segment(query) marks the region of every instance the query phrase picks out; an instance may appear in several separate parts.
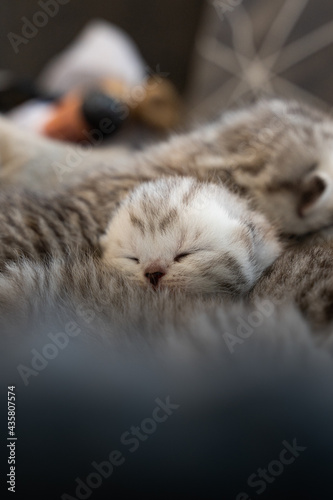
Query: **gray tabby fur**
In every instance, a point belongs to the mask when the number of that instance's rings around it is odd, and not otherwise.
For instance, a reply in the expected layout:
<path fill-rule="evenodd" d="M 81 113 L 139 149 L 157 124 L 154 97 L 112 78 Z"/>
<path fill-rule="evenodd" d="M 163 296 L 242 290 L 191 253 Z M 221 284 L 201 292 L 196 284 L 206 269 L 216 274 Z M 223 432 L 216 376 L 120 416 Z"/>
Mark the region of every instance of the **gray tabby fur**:
<path fill-rule="evenodd" d="M 123 155 L 108 149 L 82 154 L 78 168 L 72 168 L 68 163 L 69 148 L 43 139 L 34 139 L 16 131 L 2 120 L 1 149 L 3 167 L 3 186 L 6 182 L 24 185 L 27 179 L 37 192 L 47 178 L 53 190 L 61 191 L 68 184 L 76 184 L 78 176 L 87 175 L 86 186 L 98 182 L 101 187 L 104 183 L 117 191 L 119 184 L 119 175 L 129 178 L 131 187 L 144 180 L 155 179 L 163 175 L 191 175 L 201 179 L 223 184 L 248 199 L 252 206 L 264 213 L 279 232 L 286 235 L 306 236 L 304 242 L 294 241 L 287 254 L 276 261 L 271 272 L 266 275 L 252 291 L 252 298 L 263 295 L 278 300 L 283 296 L 292 298 L 313 324 L 320 327 L 331 323 L 332 291 L 330 275 L 316 287 L 315 282 L 319 269 L 329 270 L 331 258 L 331 240 L 328 233 L 323 236 L 324 240 L 313 240 L 313 236 L 307 236 L 308 232 L 323 231 L 331 224 L 333 209 L 331 192 L 332 186 L 332 159 L 333 123 L 330 116 L 299 103 L 275 99 L 261 102 L 246 109 L 227 113 L 218 122 L 200 128 L 196 131 L 172 138 L 167 142 L 132 155 L 127 152 Z M 290 255 L 302 255 L 295 266 L 290 266 Z M 60 178 L 55 162 L 69 168 L 62 169 Z M 22 155 L 17 155 L 17 143 L 22 149 Z M 300 284 L 299 276 L 305 277 L 304 268 L 309 279 L 304 278 Z"/>

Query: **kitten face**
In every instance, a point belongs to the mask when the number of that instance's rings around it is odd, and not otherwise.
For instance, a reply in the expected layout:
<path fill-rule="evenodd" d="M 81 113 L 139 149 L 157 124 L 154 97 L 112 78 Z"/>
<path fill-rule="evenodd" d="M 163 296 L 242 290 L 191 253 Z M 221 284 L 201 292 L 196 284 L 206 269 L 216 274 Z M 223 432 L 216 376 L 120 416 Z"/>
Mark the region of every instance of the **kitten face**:
<path fill-rule="evenodd" d="M 145 287 L 180 289 L 195 293 L 224 292 L 228 294 L 239 294 L 249 290 L 266 267 L 272 263 L 280 252 L 280 247 L 271 228 L 263 217 L 255 213 L 250 213 L 242 201 L 222 187 L 212 184 L 203 184 L 191 178 L 163 178 L 157 181 L 143 184 L 124 200 L 111 222 L 101 241 L 104 262 L 122 272 L 129 278 Z"/>
<path fill-rule="evenodd" d="M 232 175 L 237 185 L 243 187 L 253 198 L 257 208 L 267 216 L 272 223 L 279 227 L 282 233 L 304 234 L 333 224 L 333 121 L 331 116 L 301 103 L 273 99 L 260 102 L 249 108 L 226 115 L 219 139 L 222 143 L 232 168 Z"/>

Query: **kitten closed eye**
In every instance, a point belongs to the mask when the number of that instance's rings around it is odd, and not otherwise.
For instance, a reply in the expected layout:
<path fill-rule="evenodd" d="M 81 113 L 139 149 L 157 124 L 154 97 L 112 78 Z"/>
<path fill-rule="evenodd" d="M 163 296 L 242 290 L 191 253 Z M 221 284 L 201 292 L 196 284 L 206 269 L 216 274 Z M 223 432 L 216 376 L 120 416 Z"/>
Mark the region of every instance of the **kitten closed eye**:
<path fill-rule="evenodd" d="M 132 257 L 125 257 L 129 260 L 131 260 L 137 263 L 139 263 L 140 262 L 138 258 Z"/>
<path fill-rule="evenodd" d="M 176 256 L 174 259 L 175 262 L 179 262 L 188 256 L 192 254 L 189 252 L 185 252 L 183 253 L 182 253 Z"/>

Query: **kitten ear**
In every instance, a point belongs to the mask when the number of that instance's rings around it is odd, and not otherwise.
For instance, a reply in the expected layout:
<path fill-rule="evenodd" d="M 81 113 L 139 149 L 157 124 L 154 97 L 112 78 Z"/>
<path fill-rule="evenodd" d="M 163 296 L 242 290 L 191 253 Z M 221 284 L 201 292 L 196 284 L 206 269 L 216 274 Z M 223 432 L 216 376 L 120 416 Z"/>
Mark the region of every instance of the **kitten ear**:
<path fill-rule="evenodd" d="M 300 199 L 298 207 L 298 213 L 300 217 L 304 217 L 310 214 L 314 210 L 316 209 L 326 196 L 329 186 L 331 182 L 328 176 L 322 173 L 316 173 L 304 180 L 301 186 L 301 190 Z"/>

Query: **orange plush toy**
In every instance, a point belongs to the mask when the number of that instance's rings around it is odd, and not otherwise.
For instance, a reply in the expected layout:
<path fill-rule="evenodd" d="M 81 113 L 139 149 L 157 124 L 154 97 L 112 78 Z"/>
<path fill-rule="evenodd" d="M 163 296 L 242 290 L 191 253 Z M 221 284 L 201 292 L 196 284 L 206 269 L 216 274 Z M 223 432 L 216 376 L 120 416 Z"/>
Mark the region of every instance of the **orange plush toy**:
<path fill-rule="evenodd" d="M 180 122 L 182 104 L 178 92 L 170 81 L 159 76 L 151 75 L 142 84 L 131 88 L 120 80 L 104 80 L 93 90 L 84 92 L 77 89 L 67 94 L 54 105 L 50 118 L 44 126 L 43 133 L 52 138 L 76 142 L 86 139 L 86 133 L 93 129 L 99 129 L 105 137 L 116 133 L 122 125 L 130 120 L 141 123 L 161 131 L 167 131 L 177 126 Z"/>

